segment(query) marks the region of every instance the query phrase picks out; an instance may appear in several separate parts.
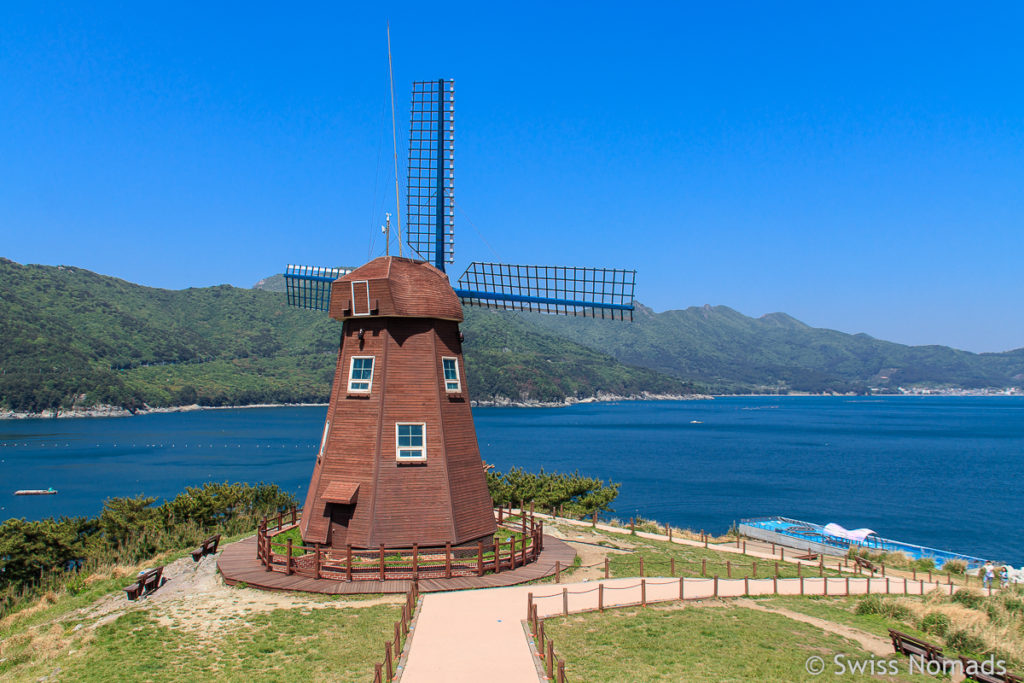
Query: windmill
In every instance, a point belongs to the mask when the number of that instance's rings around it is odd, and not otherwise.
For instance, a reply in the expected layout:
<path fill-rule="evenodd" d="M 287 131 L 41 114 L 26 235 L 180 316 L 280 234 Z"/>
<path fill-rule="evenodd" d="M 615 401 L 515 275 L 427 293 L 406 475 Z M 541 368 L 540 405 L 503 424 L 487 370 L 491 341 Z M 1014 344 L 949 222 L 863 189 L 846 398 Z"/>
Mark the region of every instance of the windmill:
<path fill-rule="evenodd" d="M 288 265 L 285 273 L 288 304 L 324 312 L 344 322 L 331 398 L 301 521 L 301 535 L 305 542 L 355 548 L 468 547 L 483 541 L 490 547 L 495 523 L 470 408 L 459 327 L 463 305 L 615 319 L 632 319 L 635 270 L 472 262 L 453 289 L 444 270 L 454 259 L 454 81 L 441 79 L 413 83 L 407 183 L 407 244 L 417 258 L 385 256 L 354 269 Z"/>

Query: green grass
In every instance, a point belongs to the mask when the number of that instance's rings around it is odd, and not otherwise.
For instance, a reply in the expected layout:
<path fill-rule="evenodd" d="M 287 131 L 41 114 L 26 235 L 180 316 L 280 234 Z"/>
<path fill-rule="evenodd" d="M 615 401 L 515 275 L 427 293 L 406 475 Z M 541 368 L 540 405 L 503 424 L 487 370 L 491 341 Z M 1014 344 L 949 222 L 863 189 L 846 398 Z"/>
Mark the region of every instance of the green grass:
<path fill-rule="evenodd" d="M 732 566 L 731 573 L 732 578 L 753 578 L 753 562 L 757 563 L 757 576 L 761 578 L 770 577 L 774 574 L 775 565 L 773 561 L 746 555 L 719 552 L 715 550 L 648 539 L 637 536 L 617 534 L 599 530 L 595 533 L 607 539 L 609 547 L 619 547 L 629 550 L 625 544 L 634 546 L 628 554 L 613 553 L 609 555 L 609 569 L 612 577 L 639 576 L 639 558 L 644 557 L 644 575 L 651 576 L 669 575 L 671 571 L 671 559 L 676 558 L 675 576 L 701 576 L 702 560 L 706 562 L 706 576 L 726 577 L 729 571 L 726 563 L 730 562 Z M 797 565 L 788 562 L 779 562 L 779 577 L 797 577 Z M 801 570 L 803 576 L 819 576 L 818 567 L 804 565 Z M 835 569 L 826 569 L 823 573 L 827 576 L 841 576 Z"/>
<path fill-rule="evenodd" d="M 820 678 L 832 679 L 835 673 L 834 657 L 839 653 L 853 660 L 873 659 L 858 644 L 812 626 L 778 615 L 740 607 L 690 606 L 684 609 L 621 609 L 545 620 L 545 630 L 554 640 L 556 655 L 566 661 L 566 673 L 569 680 L 597 683 L 627 680 L 644 681 L 748 681 L 789 682 L 815 679 L 806 673 L 805 663 L 812 654 L 822 657 L 828 669 Z M 890 681 L 935 681 L 932 677 L 907 675 L 907 659 L 896 659 L 901 674 L 885 678 Z M 847 673 L 841 676 L 844 681 L 878 681 L 870 675 Z M 894 658 L 874 658 L 878 663 Z"/>
<path fill-rule="evenodd" d="M 80 632 L 65 630 L 66 641 L 48 660 L 29 661 L 30 653 L 14 652 L 0 667 L 0 679 L 32 680 L 60 669 L 59 680 L 92 681 L 176 681 L 193 679 L 248 682 L 294 680 L 327 681 L 370 680 L 374 663 L 383 656 L 381 644 L 392 632 L 394 622 L 400 617 L 400 608 L 392 604 L 350 609 L 280 610 L 243 616 L 202 634 L 160 624 L 145 612 L 133 611 L 98 629 L 90 640 L 82 637 Z"/>

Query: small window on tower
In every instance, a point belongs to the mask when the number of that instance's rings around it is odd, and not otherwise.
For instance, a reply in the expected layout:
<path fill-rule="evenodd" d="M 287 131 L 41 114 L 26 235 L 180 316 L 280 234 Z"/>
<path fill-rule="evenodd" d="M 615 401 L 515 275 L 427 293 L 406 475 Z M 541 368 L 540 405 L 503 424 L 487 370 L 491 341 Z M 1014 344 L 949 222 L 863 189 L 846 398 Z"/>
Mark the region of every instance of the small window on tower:
<path fill-rule="evenodd" d="M 351 359 L 349 383 L 349 392 L 370 393 L 372 383 L 374 356 L 362 357 L 357 356 Z"/>
<path fill-rule="evenodd" d="M 426 461 L 425 433 L 425 423 L 396 423 L 396 460 L 401 461 Z"/>
<path fill-rule="evenodd" d="M 446 391 L 450 393 L 456 393 L 461 391 L 461 386 L 459 374 L 457 358 L 453 357 L 443 357 L 442 362 Z"/>

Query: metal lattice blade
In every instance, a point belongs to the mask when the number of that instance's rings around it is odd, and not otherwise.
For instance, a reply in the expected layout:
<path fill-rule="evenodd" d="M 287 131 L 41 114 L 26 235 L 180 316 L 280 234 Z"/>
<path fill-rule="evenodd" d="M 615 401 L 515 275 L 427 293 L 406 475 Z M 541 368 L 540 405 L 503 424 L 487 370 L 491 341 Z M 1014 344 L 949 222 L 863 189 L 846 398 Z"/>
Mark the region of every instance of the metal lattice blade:
<path fill-rule="evenodd" d="M 409 138 L 406 223 L 407 243 L 418 257 L 431 262 L 440 270 L 445 271 L 445 264 L 454 262 L 454 80 L 441 80 L 413 82 Z"/>
<path fill-rule="evenodd" d="M 521 265 L 473 262 L 458 280 L 459 287 L 455 291 L 464 305 L 503 309 L 632 321 L 636 270 Z"/>
<path fill-rule="evenodd" d="M 292 306 L 310 310 L 328 311 L 329 307 L 331 291 L 331 284 L 337 279 L 351 272 L 354 268 L 290 265 L 286 269 L 284 275 L 286 286 L 287 303 Z"/>

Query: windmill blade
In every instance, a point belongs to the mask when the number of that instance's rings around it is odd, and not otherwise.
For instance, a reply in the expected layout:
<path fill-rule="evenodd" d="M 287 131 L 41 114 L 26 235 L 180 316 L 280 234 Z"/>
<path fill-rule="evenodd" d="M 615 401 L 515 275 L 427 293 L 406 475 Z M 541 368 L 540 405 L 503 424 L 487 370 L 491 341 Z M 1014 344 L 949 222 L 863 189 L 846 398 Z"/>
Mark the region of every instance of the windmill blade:
<path fill-rule="evenodd" d="M 445 263 L 453 263 L 454 256 L 454 80 L 439 80 L 413 82 L 410 122 L 406 215 L 407 245 L 423 259 L 431 262 L 441 271 L 445 271 Z"/>
<path fill-rule="evenodd" d="M 286 268 L 284 275 L 286 286 L 287 303 L 292 306 L 310 310 L 328 311 L 329 307 L 331 291 L 331 284 L 337 279 L 351 272 L 354 268 L 338 267 L 329 267 L 294 265 L 289 264 Z"/>
<path fill-rule="evenodd" d="M 458 280 L 459 287 L 455 291 L 464 305 L 503 309 L 632 321 L 634 308 L 635 270 L 554 266 L 542 266 L 473 262 Z"/>

